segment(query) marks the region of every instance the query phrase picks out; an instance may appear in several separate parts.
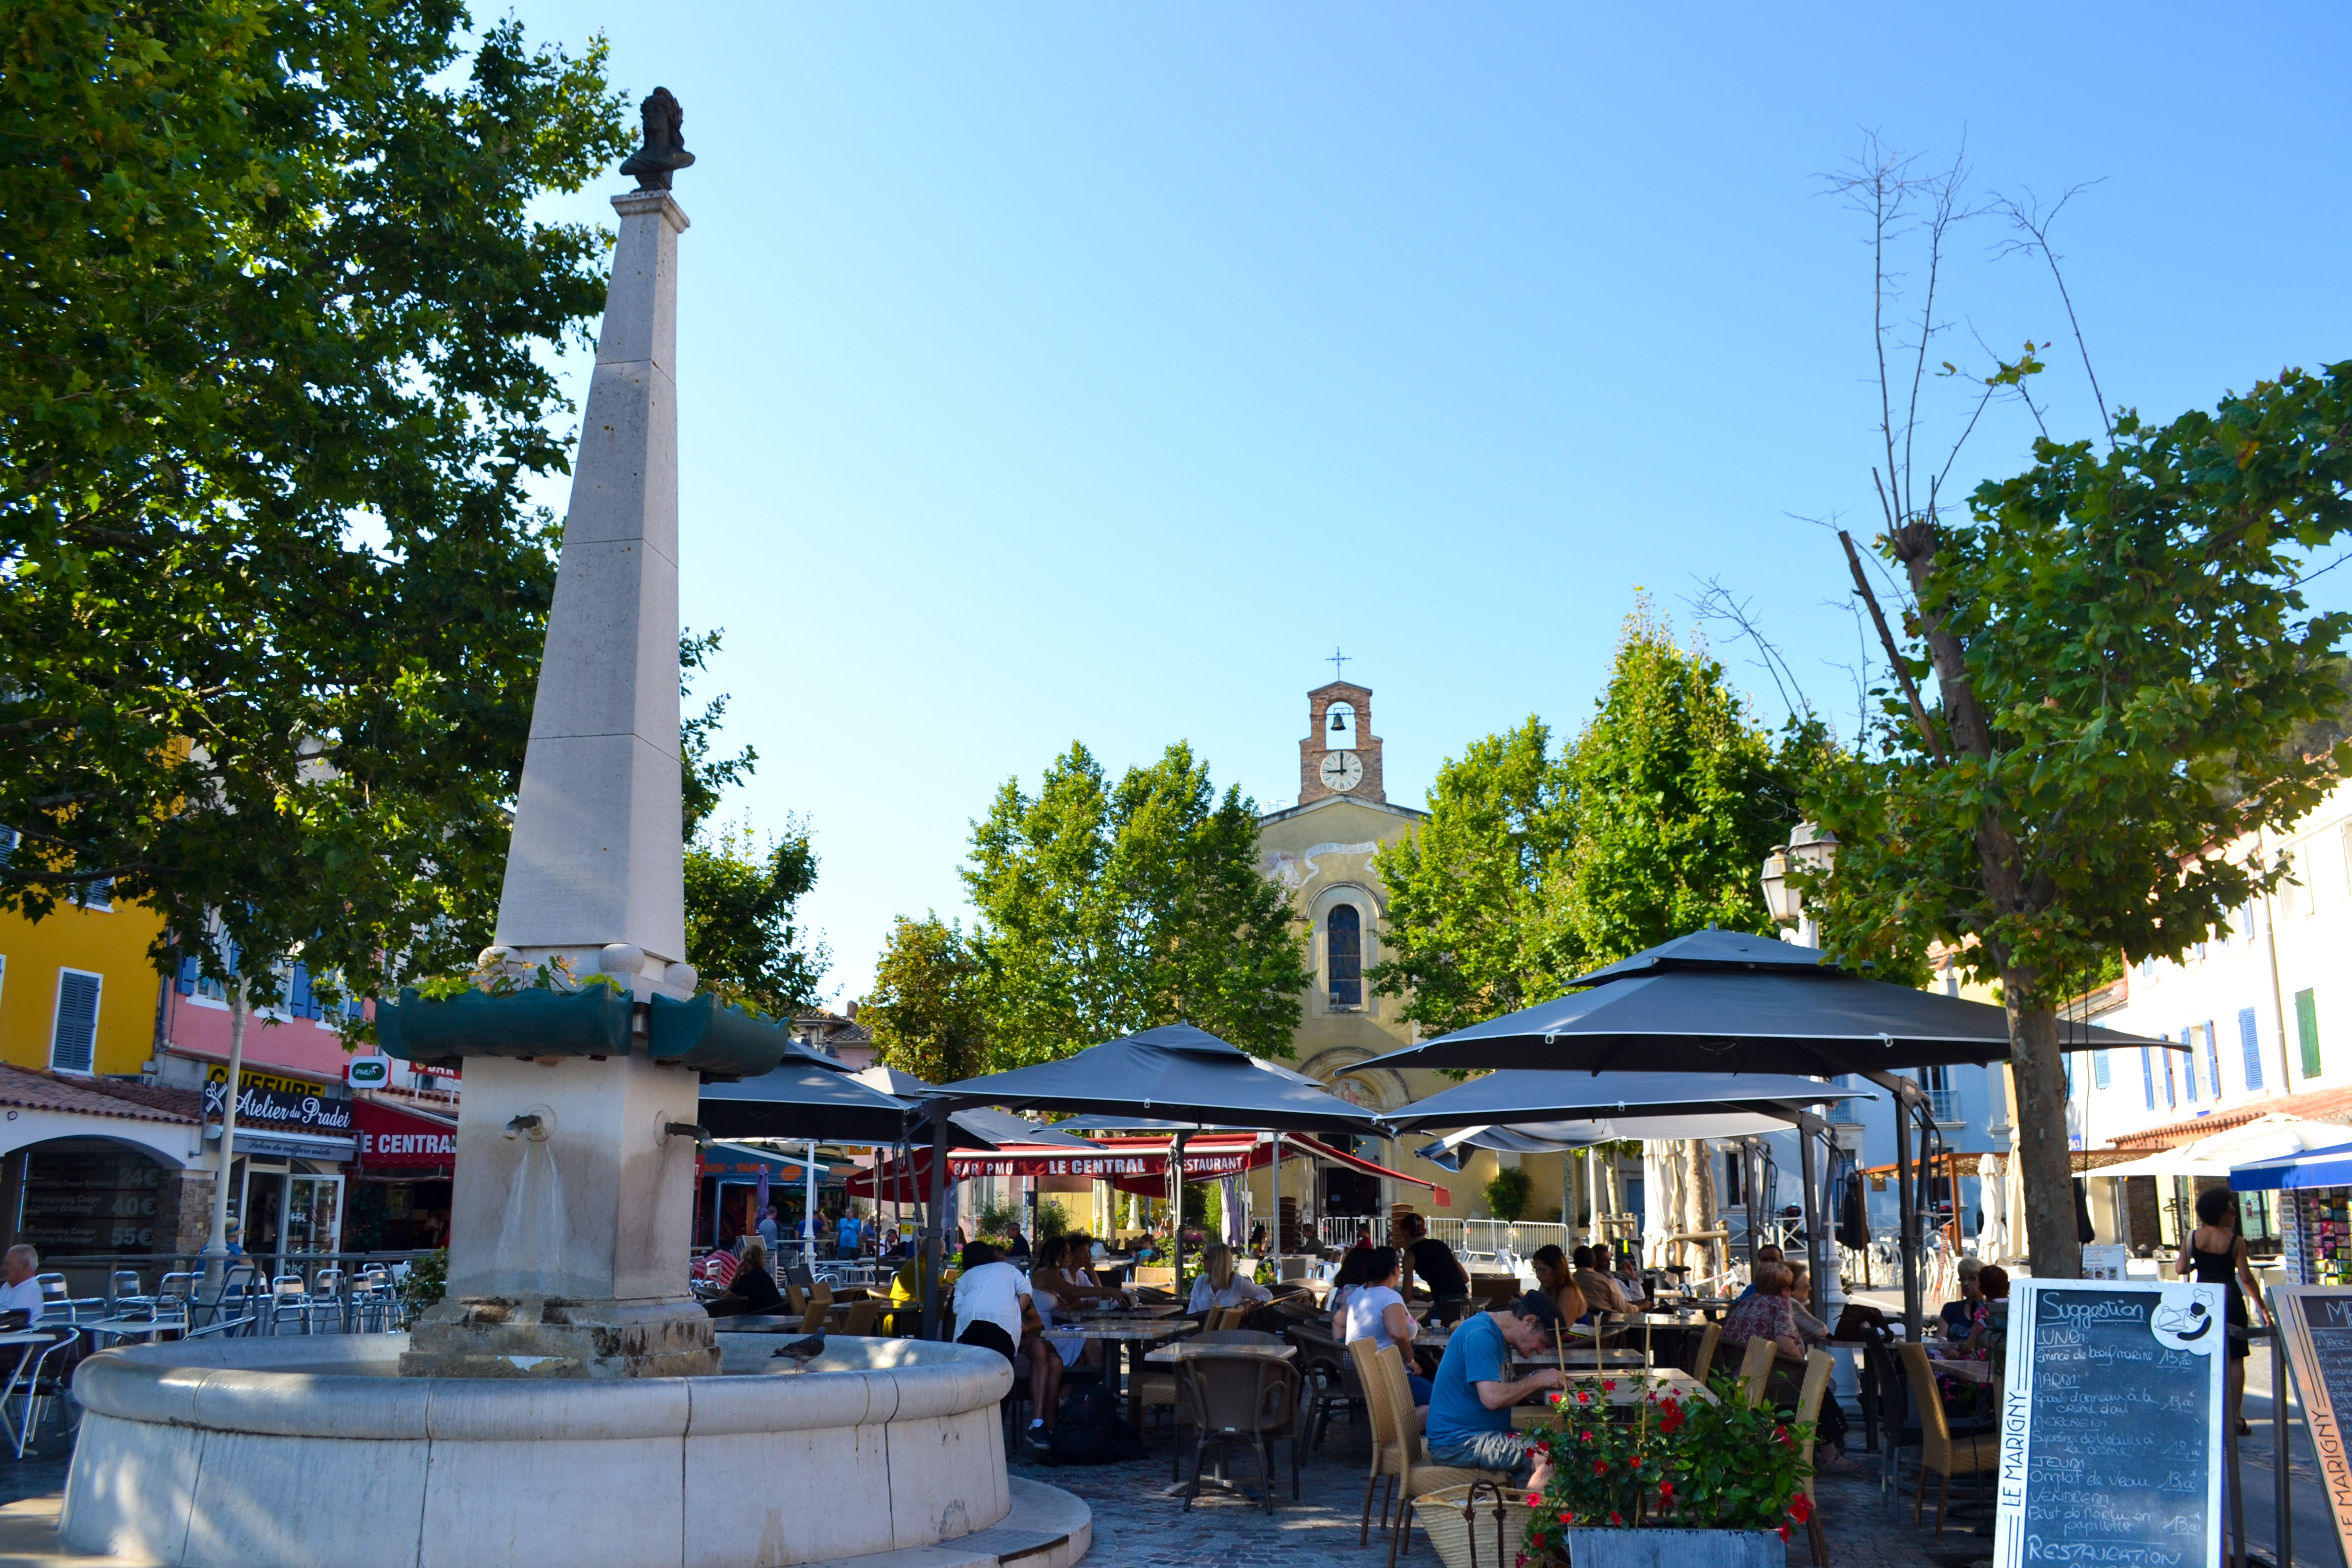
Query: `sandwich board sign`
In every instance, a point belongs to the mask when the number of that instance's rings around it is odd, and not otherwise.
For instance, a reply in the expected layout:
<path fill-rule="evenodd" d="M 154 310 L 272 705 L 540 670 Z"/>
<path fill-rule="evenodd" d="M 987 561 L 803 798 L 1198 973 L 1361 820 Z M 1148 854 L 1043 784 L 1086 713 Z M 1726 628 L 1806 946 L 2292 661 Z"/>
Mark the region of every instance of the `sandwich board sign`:
<path fill-rule="evenodd" d="M 2345 1422 L 2352 1417 L 2352 1287 L 2276 1287 L 2269 1293 L 2319 1468 L 2327 1508 L 2347 1553 L 2352 1553 L 2352 1462 L 2346 1454 Z"/>
<path fill-rule="evenodd" d="M 2224 1287 L 2212 1283 L 2026 1279 L 2013 1284 L 2000 1415 L 1994 1561 L 2002 1568 L 2047 1563 L 2134 1564 L 2140 1568 L 2197 1568 L 2221 1561 L 2226 1344 Z"/>

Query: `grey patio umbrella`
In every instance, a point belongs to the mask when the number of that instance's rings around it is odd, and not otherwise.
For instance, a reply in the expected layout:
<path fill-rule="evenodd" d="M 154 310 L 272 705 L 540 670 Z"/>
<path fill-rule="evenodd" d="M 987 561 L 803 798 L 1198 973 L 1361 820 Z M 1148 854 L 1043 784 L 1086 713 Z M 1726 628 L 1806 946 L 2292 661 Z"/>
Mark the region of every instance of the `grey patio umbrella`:
<path fill-rule="evenodd" d="M 982 1107 L 969 1107 L 950 1111 L 950 1121 L 960 1135 L 950 1140 L 950 1148 L 1001 1148 L 1009 1144 L 1031 1144 L 1095 1152 L 1097 1146 L 1057 1128 Z M 897 1099 L 911 1101 L 941 1098 L 943 1091 L 937 1086 L 898 1068 L 880 1064 L 850 1074 L 856 1081 Z"/>
<path fill-rule="evenodd" d="M 1468 1148 L 1524 1155 L 1575 1152 L 1600 1143 L 1632 1141 L 1669 1141 L 1748 1138 L 1789 1130 L 1787 1119 L 1751 1111 L 1729 1110 L 1708 1113 L 1613 1118 L 1588 1121 L 1538 1122 L 1512 1125 L 1483 1125 L 1459 1129 L 1413 1151 L 1418 1156 L 1443 1168 L 1459 1171 L 1460 1149 Z"/>
<path fill-rule="evenodd" d="M 1580 977 L 1566 995 L 1375 1058 L 1368 1067 L 1447 1068 L 1534 1068 L 1596 1073 L 1636 1064 L 1646 1072 L 1850 1074 L 2008 1059 L 2011 1041 L 2006 1013 L 1997 1006 L 1869 979 L 1824 962 L 1819 951 L 1747 933 L 1710 930 L 1683 936 Z M 2069 1025 L 2069 1049 L 2180 1046 L 2097 1027 Z"/>
<path fill-rule="evenodd" d="M 1227 1127 L 1380 1135 L 1375 1115 L 1331 1094 L 1310 1079 L 1249 1055 L 1192 1026 L 1179 1024 L 1154 1028 L 1085 1049 L 1067 1058 L 941 1086 L 940 1092 L 958 1105 L 995 1105 L 1009 1110 L 1047 1110 L 1117 1114 Z"/>
<path fill-rule="evenodd" d="M 1191 1025 L 1160 1026 L 1087 1048 L 1067 1058 L 941 1086 L 955 1103 L 996 1105 L 1010 1110 L 1047 1110 L 1126 1115 L 1234 1128 L 1381 1135 L 1374 1114 L 1360 1109 L 1295 1071 L 1255 1058 Z M 1186 1131 L 1178 1130 L 1170 1163 L 1171 1191 L 1179 1177 Z M 1182 1248 L 1180 1214 L 1174 1256 L 1176 1279 L 1181 1279 Z"/>
<path fill-rule="evenodd" d="M 1489 1073 L 1411 1103 L 1383 1117 L 1388 1125 L 1402 1131 L 1489 1125 L 1718 1113 L 1726 1110 L 1790 1110 L 1851 1098 L 1877 1098 L 1875 1092 L 1832 1086 L 1814 1079 L 1778 1073 L 1614 1071 L 1600 1074 L 1552 1071 L 1508 1070 Z"/>
<path fill-rule="evenodd" d="M 715 1136 L 722 1138 L 764 1138 L 880 1145 L 900 1142 L 919 1108 L 913 1102 L 879 1092 L 806 1050 L 794 1046 L 773 1070 L 759 1077 L 732 1082 L 709 1082 L 700 1086 L 698 1120 Z"/>
<path fill-rule="evenodd" d="M 1890 1076 L 1900 1069 L 2006 1060 L 2011 1047 L 2006 1013 L 2000 1007 L 1868 979 L 1825 962 L 1821 952 L 1758 935 L 1711 929 L 1685 935 L 1582 976 L 1564 996 L 1375 1058 L 1367 1066 L 1448 1068 L 1534 1068 L 1599 1073 L 1633 1061 L 1652 1072 L 1790 1072 L 1831 1077 L 1857 1073 L 1899 1094 L 1906 1119 L 1924 1115 L 1919 1087 Z M 1898 1175 L 1902 1194 L 1906 1321 L 1915 1335 L 1920 1326 L 1916 1257 L 1920 1242 L 1907 1128 L 1898 1121 Z M 2070 1023 L 2069 1049 L 2185 1046 Z M 1923 1146 L 1934 1132 L 1928 1122 L 1919 1130 Z"/>

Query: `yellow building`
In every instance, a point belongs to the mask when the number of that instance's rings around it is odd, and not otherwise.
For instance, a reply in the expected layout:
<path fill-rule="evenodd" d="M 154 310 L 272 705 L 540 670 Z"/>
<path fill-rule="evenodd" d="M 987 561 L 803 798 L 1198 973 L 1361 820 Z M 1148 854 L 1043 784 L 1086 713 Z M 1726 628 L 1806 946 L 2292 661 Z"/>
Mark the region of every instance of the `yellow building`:
<path fill-rule="evenodd" d="M 1381 959 L 1388 899 L 1372 860 L 1380 847 L 1411 836 L 1427 814 L 1385 798 L 1381 738 L 1370 732 L 1370 689 L 1338 680 L 1309 692 L 1309 733 L 1301 742 L 1298 802 L 1259 817 L 1261 869 L 1286 890 L 1308 936 L 1315 981 L 1304 995 L 1292 1066 L 1365 1108 L 1390 1111 L 1451 1085 L 1440 1073 L 1364 1068 L 1372 1058 L 1416 1042 L 1420 1031 L 1402 1016 L 1403 999 L 1376 994 L 1365 973 Z M 1505 1156 L 1479 1150 L 1465 1156 L 1457 1173 L 1420 1160 L 1409 1152 L 1428 1137 L 1364 1142 L 1351 1152 L 1445 1188 L 1448 1204 L 1420 1188 L 1328 1167 L 1317 1172 L 1307 1209 L 1339 1222 L 1383 1215 L 1390 1202 L 1408 1202 L 1423 1214 L 1465 1218 L 1486 1216 L 1483 1191 Z M 1525 1220 L 1559 1221 L 1565 1161 L 1546 1155 L 1526 1161 L 1533 1192 Z M 1263 1170 L 1253 1178 L 1253 1205 L 1262 1216 L 1273 1215 L 1272 1177 Z M 1284 1168 L 1285 1196 L 1300 1199 L 1307 1167 L 1294 1160 Z"/>
<path fill-rule="evenodd" d="M 14 912 L 0 912 L 0 1062 L 72 1075 L 136 1075 L 150 1058 L 155 1038 L 161 981 L 149 958 L 149 947 L 162 929 L 161 918 L 143 906 L 99 899 L 88 908 L 60 907 L 37 923 Z"/>

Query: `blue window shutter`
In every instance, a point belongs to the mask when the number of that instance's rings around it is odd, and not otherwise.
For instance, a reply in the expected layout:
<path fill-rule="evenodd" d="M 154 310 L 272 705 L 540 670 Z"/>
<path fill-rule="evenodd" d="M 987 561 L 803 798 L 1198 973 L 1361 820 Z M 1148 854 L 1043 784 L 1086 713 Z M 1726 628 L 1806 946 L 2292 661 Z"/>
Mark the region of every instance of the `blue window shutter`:
<path fill-rule="evenodd" d="M 2156 1101 L 2151 1053 L 2152 1047 L 2143 1046 L 2139 1050 L 2140 1055 L 2147 1109 L 2153 1110 L 2156 1107 Z"/>
<path fill-rule="evenodd" d="M 2163 1058 L 2165 1097 L 2167 1109 L 2177 1109 L 2179 1104 L 2175 1066 L 2171 1051 L 2160 1053 Z"/>
<path fill-rule="evenodd" d="M 2218 1100 L 2221 1096 L 2221 1077 L 2218 1049 L 2218 1039 L 2215 1022 L 2209 1020 L 2202 1025 L 2210 1082 L 2213 1097 Z"/>
<path fill-rule="evenodd" d="M 299 1017 L 312 1017 L 316 1016 L 312 999 L 312 989 L 307 966 L 298 963 L 292 966 L 289 981 L 287 1002 L 287 1010 L 291 1016 Z"/>
<path fill-rule="evenodd" d="M 2240 1010 L 2238 1020 L 2242 1047 L 2245 1080 L 2248 1090 L 2258 1090 L 2263 1087 L 2263 1080 L 2256 1013 L 2252 1007 Z"/>
<path fill-rule="evenodd" d="M 182 960 L 175 982 L 175 990 L 182 994 L 193 994 L 195 989 L 199 969 L 198 960 L 190 955 Z"/>
<path fill-rule="evenodd" d="M 2103 1089 L 2111 1087 L 2112 1074 L 2109 1050 L 2100 1049 L 2093 1053 L 2093 1080 L 2095 1087 Z"/>
<path fill-rule="evenodd" d="M 51 1067 L 55 1070 L 77 1073 L 90 1073 L 94 1060 L 94 1037 L 100 999 L 101 977 L 95 973 L 60 969 L 52 1041 Z"/>
<path fill-rule="evenodd" d="M 2185 1079 L 2186 1099 L 2189 1104 L 2197 1103 L 2199 1099 L 2196 1058 L 2194 1049 L 2193 1029 L 2184 1028 L 2180 1032 L 2181 1044 L 2189 1048 L 2182 1058 L 2180 1068 Z"/>

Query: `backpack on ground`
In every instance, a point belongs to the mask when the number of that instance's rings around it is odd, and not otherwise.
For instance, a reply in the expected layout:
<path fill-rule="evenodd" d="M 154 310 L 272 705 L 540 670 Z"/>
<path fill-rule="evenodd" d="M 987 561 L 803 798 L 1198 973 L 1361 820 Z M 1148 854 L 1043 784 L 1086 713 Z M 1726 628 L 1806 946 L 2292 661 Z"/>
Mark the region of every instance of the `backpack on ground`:
<path fill-rule="evenodd" d="M 1141 1444 L 1127 1423 L 1120 1419 L 1114 1397 L 1101 1385 L 1080 1385 L 1066 1394 L 1051 1443 L 1050 1457 L 1056 1465 L 1090 1466 L 1116 1463 L 1142 1458 Z"/>

